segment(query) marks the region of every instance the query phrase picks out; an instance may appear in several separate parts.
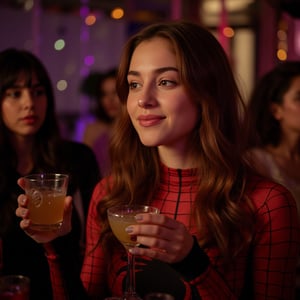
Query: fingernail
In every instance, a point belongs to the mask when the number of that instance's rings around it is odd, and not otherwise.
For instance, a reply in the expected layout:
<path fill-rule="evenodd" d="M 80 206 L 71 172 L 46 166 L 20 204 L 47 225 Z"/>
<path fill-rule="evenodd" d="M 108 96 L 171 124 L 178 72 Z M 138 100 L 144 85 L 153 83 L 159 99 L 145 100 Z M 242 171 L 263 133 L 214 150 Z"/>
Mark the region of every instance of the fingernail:
<path fill-rule="evenodd" d="M 21 199 L 21 204 L 25 204 L 26 198 L 24 195 Z"/>
<path fill-rule="evenodd" d="M 21 213 L 21 216 L 24 217 L 26 216 L 27 210 L 23 209 Z"/>
<path fill-rule="evenodd" d="M 27 219 L 22 221 L 24 221 L 23 225 L 24 224 L 26 226 L 28 226 L 30 222 L 30 221 L 31 220 Z"/>
<path fill-rule="evenodd" d="M 131 254 L 136 255 L 137 254 L 135 249 L 137 248 L 129 248 L 129 250 L 128 250 Z"/>
<path fill-rule="evenodd" d="M 133 227 L 131 226 L 129 226 L 125 228 L 125 231 L 128 233 L 132 233 L 133 231 Z"/>

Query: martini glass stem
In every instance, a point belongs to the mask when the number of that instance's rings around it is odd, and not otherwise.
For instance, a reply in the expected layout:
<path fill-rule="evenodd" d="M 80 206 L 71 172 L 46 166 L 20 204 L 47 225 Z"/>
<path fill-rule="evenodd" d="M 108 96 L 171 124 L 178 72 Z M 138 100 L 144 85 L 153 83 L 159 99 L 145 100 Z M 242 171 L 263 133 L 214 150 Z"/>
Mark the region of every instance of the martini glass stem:
<path fill-rule="evenodd" d="M 129 251 L 127 249 L 128 266 L 128 270 L 126 286 L 125 298 L 126 300 L 135 299 L 141 299 L 137 296 L 136 292 L 135 287 L 135 255 L 134 255 Z"/>

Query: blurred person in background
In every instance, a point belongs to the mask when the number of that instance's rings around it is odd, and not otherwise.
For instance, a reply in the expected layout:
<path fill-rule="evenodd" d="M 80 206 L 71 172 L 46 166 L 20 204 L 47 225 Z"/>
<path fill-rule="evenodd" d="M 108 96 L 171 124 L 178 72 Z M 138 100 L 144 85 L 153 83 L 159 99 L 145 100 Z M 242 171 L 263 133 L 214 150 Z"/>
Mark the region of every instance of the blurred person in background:
<path fill-rule="evenodd" d="M 96 119 L 87 124 L 83 134 L 83 142 L 92 148 L 96 156 L 102 174 L 107 175 L 110 170 L 110 161 L 108 153 L 108 150 L 111 133 L 116 118 L 120 110 L 120 101 L 117 94 L 116 87 L 116 81 L 117 69 L 112 69 L 102 73 L 93 73 L 84 80 L 82 85 L 81 90 L 90 96 L 91 100 L 95 100 L 95 108 L 93 112 Z"/>
<path fill-rule="evenodd" d="M 55 101 L 51 82 L 45 67 L 37 57 L 28 51 L 16 49 L 6 49 L 0 53 L 0 100 L 1 104 L 0 127 L 0 256 L 0 275 L 21 274 L 29 277 L 31 281 L 31 300 L 53 300 L 50 274 L 45 250 L 42 244 L 37 244 L 18 227 L 19 220 L 14 213 L 17 207 L 17 197 L 21 191 L 16 182 L 18 178 L 31 173 L 65 173 L 69 175 L 69 186 L 68 193 L 74 197 L 72 219 L 72 229 L 70 233 L 58 239 L 51 245 L 60 252 L 63 270 L 71 274 L 70 278 L 79 274 L 85 245 L 85 221 L 92 192 L 96 183 L 100 179 L 100 175 L 96 159 L 91 149 L 84 144 L 61 139 L 55 108 Z M 72 280 L 65 283 L 72 294 Z"/>
<path fill-rule="evenodd" d="M 250 142 L 250 151 L 253 157 L 253 162 L 261 174 L 278 182 L 288 188 L 295 198 L 298 210 L 299 221 L 300 219 L 300 61 L 288 61 L 280 63 L 262 77 L 255 86 L 249 101 L 248 106 L 251 121 L 254 128 L 254 134 Z M 300 258 L 299 260 L 297 274 L 297 295 L 296 299 L 300 299 Z"/>

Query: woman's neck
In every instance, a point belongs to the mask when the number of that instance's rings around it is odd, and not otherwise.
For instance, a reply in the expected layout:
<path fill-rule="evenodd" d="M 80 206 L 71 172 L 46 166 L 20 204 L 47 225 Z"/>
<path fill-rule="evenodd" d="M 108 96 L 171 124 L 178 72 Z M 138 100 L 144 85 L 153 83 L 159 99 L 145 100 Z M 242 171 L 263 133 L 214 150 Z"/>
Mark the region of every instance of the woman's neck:
<path fill-rule="evenodd" d="M 33 146 L 33 138 L 15 137 L 12 140 L 12 142 L 16 152 L 18 160 L 17 172 L 21 175 L 25 175 L 29 173 L 33 168 L 33 158 L 32 154 Z"/>
<path fill-rule="evenodd" d="M 296 162 L 300 161 L 300 140 L 298 139 L 285 138 L 285 139 L 280 142 L 279 145 L 275 146 L 268 146 L 267 149 L 270 152 L 274 155 L 288 161 L 292 161 Z"/>
<path fill-rule="evenodd" d="M 284 142 L 286 143 L 280 143 L 277 147 L 271 146 L 266 147 L 266 149 L 272 156 L 274 160 L 281 170 L 283 170 L 285 175 L 297 181 L 300 181 L 300 175 L 299 171 L 300 167 L 300 147 L 299 143 L 290 143 Z"/>
<path fill-rule="evenodd" d="M 181 151 L 177 149 L 171 148 L 169 148 L 165 146 L 159 146 L 158 149 L 159 154 L 161 162 L 166 166 L 170 168 L 179 169 L 190 169 L 198 167 L 195 163 L 196 160 L 194 159 L 192 154 L 189 152 L 185 151 Z"/>

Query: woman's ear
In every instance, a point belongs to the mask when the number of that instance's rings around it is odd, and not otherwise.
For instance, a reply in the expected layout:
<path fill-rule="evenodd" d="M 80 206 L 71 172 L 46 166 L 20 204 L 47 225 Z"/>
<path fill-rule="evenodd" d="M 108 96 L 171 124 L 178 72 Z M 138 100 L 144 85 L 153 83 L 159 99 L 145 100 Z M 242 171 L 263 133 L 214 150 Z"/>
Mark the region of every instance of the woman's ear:
<path fill-rule="evenodd" d="M 282 109 L 280 104 L 275 103 L 271 103 L 270 106 L 270 111 L 274 118 L 279 121 L 281 118 L 281 109 Z"/>

